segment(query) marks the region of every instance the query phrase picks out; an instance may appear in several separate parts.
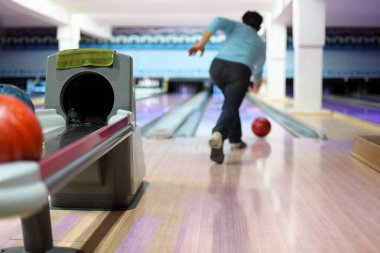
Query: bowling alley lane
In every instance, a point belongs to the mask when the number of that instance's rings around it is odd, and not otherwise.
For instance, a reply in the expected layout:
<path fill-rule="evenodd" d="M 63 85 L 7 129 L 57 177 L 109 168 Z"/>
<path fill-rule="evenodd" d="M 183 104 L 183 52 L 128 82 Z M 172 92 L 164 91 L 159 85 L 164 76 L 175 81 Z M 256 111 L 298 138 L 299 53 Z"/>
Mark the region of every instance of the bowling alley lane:
<path fill-rule="evenodd" d="M 372 97 L 354 98 L 334 96 L 325 96 L 323 102 L 323 106 L 328 109 L 343 113 L 350 116 L 370 122 L 377 124 L 380 124 L 380 118 L 378 117 L 380 113 L 380 108 L 378 105 L 379 102 L 377 98 Z"/>
<path fill-rule="evenodd" d="M 147 98 L 136 101 L 136 114 L 137 123 L 140 127 L 144 127 L 149 123 L 158 118 L 172 109 L 177 105 L 183 102 L 191 97 L 191 94 L 187 93 L 188 94 L 173 93 L 171 94 L 164 94 L 156 96 L 152 96 Z"/>
<path fill-rule="evenodd" d="M 352 140 L 324 140 L 304 138 L 296 138 L 248 100 L 244 100 L 241 111 L 243 138 L 249 146 L 245 150 L 231 151 L 227 142 L 224 148 L 226 158 L 224 164 L 218 165 L 209 160 L 209 148 L 207 143 L 211 128 L 219 114 L 222 100 L 214 96 L 210 101 L 194 138 L 143 139 L 147 186 L 141 199 L 133 209 L 123 211 L 51 210 L 54 245 L 79 248 L 86 252 L 297 252 L 378 252 L 380 242 L 376 236 L 379 232 L 380 183 L 377 172 L 350 156 L 352 145 Z M 22 236 L 18 218 L 0 220 L 0 248 L 22 245 Z M 259 116 L 268 117 L 273 127 L 268 136 L 264 138 L 255 137 L 250 130 L 252 119 Z"/>

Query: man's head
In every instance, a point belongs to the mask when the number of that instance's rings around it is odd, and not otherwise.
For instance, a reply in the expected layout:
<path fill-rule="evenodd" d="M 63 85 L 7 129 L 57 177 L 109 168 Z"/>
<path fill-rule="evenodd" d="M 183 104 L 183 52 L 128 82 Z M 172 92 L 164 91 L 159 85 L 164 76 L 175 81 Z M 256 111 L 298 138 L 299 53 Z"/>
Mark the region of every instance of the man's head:
<path fill-rule="evenodd" d="M 242 20 L 242 22 L 252 27 L 257 31 L 259 31 L 261 26 L 261 24 L 263 20 L 263 18 L 258 12 L 254 11 L 248 11 L 243 15 Z"/>

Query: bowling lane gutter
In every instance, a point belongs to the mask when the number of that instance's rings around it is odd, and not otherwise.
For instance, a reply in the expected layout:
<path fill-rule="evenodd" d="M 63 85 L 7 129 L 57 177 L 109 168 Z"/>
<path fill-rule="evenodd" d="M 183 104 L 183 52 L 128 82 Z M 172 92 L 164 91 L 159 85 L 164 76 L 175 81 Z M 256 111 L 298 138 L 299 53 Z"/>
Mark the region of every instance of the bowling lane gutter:
<path fill-rule="evenodd" d="M 246 97 L 249 101 L 257 106 L 274 120 L 288 131 L 294 136 L 298 138 L 303 137 L 317 139 L 327 140 L 327 136 L 323 133 L 321 133 L 315 130 L 301 122 L 290 116 L 278 110 L 257 98 L 250 94 L 249 93 Z"/>
<path fill-rule="evenodd" d="M 188 115 L 186 119 L 183 123 L 176 131 L 174 135 L 177 137 L 192 137 L 194 136 L 202 118 L 205 111 L 211 95 L 208 95 L 198 102 L 193 109 Z"/>
<path fill-rule="evenodd" d="M 204 100 L 208 98 L 208 91 L 204 91 L 197 94 L 189 99 L 185 101 L 157 119 L 150 123 L 146 126 L 142 128 L 142 134 L 148 138 L 171 138 L 175 136 L 177 131 L 187 120 L 194 112 Z"/>

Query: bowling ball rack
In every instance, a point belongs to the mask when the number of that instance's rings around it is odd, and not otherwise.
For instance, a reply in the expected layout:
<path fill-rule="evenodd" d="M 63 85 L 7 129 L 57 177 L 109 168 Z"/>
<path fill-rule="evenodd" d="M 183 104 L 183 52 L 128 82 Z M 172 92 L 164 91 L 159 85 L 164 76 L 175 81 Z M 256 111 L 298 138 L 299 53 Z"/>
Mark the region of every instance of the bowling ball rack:
<path fill-rule="evenodd" d="M 5 181 L 1 181 L 5 186 L 0 197 L 0 217 L 4 217 L 12 215 L 19 215 L 21 219 L 24 247 L 17 247 L 5 249 L 0 249 L 0 252 L 10 253 L 23 252 L 35 253 L 39 252 L 58 253 L 79 253 L 83 251 L 77 249 L 53 246 L 52 233 L 48 195 L 52 195 L 58 191 L 84 170 L 92 163 L 115 147 L 124 140 L 133 134 L 134 128 L 129 115 L 107 126 L 93 126 L 71 127 L 65 132 L 45 143 L 45 156 L 38 162 L 26 162 L 6 163 L 0 172 L 12 167 L 16 171 L 19 165 L 25 172 L 24 176 L 20 173 L 15 172 L 12 178 L 12 173 L 4 174 Z M 25 194 L 25 180 L 29 180 L 29 184 L 33 186 L 36 191 Z M 27 205 L 22 201 L 27 199 L 32 196 L 34 205 Z"/>

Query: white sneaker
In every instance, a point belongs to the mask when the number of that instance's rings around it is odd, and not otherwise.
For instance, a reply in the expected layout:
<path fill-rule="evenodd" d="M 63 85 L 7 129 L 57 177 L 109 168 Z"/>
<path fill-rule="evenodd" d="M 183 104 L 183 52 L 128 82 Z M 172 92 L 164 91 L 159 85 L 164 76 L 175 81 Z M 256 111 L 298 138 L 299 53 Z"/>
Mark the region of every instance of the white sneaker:
<path fill-rule="evenodd" d="M 209 141 L 209 145 L 211 149 L 210 159 L 215 162 L 220 164 L 223 163 L 224 159 L 223 148 L 223 139 L 221 133 L 216 131 L 215 133 L 214 131 Z"/>
<path fill-rule="evenodd" d="M 214 131 L 210 139 L 209 140 L 209 146 L 214 149 L 218 149 L 222 147 L 223 142 L 222 135 L 221 133 L 216 131 L 215 133 Z"/>
<path fill-rule="evenodd" d="M 247 144 L 245 142 L 241 141 L 242 142 L 234 143 L 230 143 L 231 150 L 236 150 L 243 149 L 247 147 Z"/>

